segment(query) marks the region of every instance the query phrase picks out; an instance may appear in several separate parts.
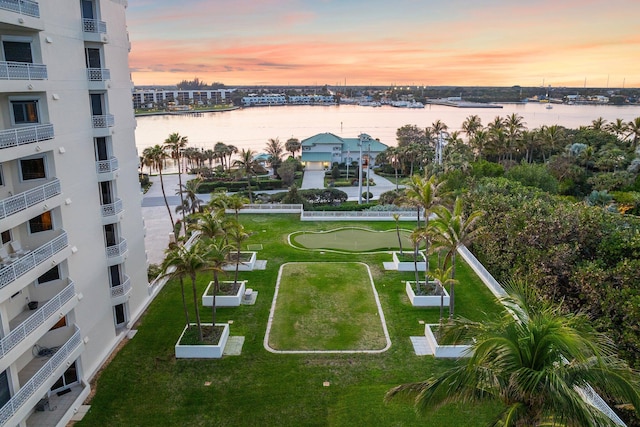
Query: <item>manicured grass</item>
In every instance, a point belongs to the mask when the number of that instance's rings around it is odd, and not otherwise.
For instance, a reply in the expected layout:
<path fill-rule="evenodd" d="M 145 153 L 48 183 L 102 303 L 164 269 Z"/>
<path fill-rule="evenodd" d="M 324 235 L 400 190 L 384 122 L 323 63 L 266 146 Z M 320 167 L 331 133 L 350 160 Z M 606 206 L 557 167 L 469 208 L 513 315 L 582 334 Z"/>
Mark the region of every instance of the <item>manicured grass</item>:
<path fill-rule="evenodd" d="M 306 231 L 296 232 L 291 235 L 291 242 L 296 246 L 300 246 L 307 249 L 320 249 L 337 250 L 353 252 L 366 252 L 386 250 L 397 250 L 399 247 L 397 234 L 395 229 L 381 232 L 360 228 L 346 227 L 323 232 Z M 404 249 L 411 248 L 410 231 L 400 229 L 400 236 Z"/>
<path fill-rule="evenodd" d="M 469 407 L 461 403 L 444 407 L 423 418 L 417 417 L 409 404 L 383 402 L 384 393 L 390 388 L 401 383 L 423 380 L 456 362 L 415 355 L 409 337 L 423 334 L 424 326 L 418 321 L 437 322 L 440 309 L 420 309 L 411 307 L 405 292 L 404 280 L 413 280 L 413 274 L 382 270 L 382 263 L 390 260 L 388 254 L 349 255 L 298 250 L 287 245 L 287 236 L 297 230 L 327 230 L 343 227 L 343 222 L 300 222 L 297 215 L 242 215 L 241 220 L 253 235 L 246 244 L 262 244 L 264 249 L 258 252 L 258 259 L 267 260 L 266 270 L 240 273 L 239 280 L 248 280 L 248 286 L 259 292 L 256 305 L 217 309 L 217 322 L 232 320 L 231 336 L 245 336 L 242 355 L 225 357 L 219 360 L 175 360 L 174 346 L 185 325 L 180 299 L 180 287 L 177 281 L 169 282 L 136 326 L 138 333 L 124 347 L 104 371 L 96 387 L 97 391 L 90 410 L 78 427 L 97 426 L 364 426 L 483 426 L 501 407 L 488 405 Z M 264 349 L 263 343 L 280 265 L 289 262 L 317 262 L 358 261 L 369 265 L 387 323 L 392 345 L 388 351 L 375 354 L 273 354 Z M 483 312 L 496 313 L 501 308 L 463 262 L 457 265 L 456 313 L 473 320 L 480 320 Z M 358 223 L 357 225 L 375 230 L 395 230 L 393 222 Z M 200 296 L 212 278 L 211 273 L 198 275 L 197 287 Z M 211 322 L 211 309 L 201 308 L 202 322 Z M 232 278 L 234 273 L 230 273 L 220 280 Z"/>
<path fill-rule="evenodd" d="M 348 351 L 383 350 L 387 343 L 368 271 L 366 265 L 359 263 L 289 263 L 282 266 L 278 290 L 268 342 L 271 349 L 283 351 Z"/>

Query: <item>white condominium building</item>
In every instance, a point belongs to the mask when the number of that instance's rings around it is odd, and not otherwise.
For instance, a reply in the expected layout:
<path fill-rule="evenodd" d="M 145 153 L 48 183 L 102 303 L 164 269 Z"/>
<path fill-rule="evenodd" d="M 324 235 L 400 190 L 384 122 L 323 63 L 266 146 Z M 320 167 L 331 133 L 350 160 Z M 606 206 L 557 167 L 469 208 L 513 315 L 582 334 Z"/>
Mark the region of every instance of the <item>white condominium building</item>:
<path fill-rule="evenodd" d="M 137 169 L 138 158 L 134 138 L 135 121 L 131 101 L 132 86 L 128 66 L 129 43 L 125 19 L 126 0 L 61 0 L 41 2 L 30 0 L 0 0 L 0 411 L 0 426 L 65 425 L 89 394 L 89 381 L 150 301 Z"/>

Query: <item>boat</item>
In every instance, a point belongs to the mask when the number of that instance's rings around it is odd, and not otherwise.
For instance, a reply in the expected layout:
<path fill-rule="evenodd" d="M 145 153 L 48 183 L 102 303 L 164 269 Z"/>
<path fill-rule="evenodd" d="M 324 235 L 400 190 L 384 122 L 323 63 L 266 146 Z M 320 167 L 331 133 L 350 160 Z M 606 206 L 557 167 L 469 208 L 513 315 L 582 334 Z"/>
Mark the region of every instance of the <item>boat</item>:
<path fill-rule="evenodd" d="M 550 103 L 548 104 L 547 104 L 545 108 L 548 109 L 548 110 L 553 108 L 553 107 Z"/>

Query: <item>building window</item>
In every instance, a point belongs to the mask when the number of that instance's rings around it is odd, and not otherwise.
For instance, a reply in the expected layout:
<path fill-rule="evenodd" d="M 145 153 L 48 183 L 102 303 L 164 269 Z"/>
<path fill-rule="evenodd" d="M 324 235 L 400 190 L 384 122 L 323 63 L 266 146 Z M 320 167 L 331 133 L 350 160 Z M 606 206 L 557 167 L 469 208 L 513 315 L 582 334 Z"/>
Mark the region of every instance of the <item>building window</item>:
<path fill-rule="evenodd" d="M 23 181 L 46 178 L 46 168 L 45 161 L 44 157 L 34 158 L 24 159 L 20 160 L 21 177 Z"/>
<path fill-rule="evenodd" d="M 0 164 L 0 186 L 4 186 L 3 176 L 2 171 L 2 167 Z"/>
<path fill-rule="evenodd" d="M 47 211 L 38 216 L 33 218 L 29 220 L 29 229 L 31 233 L 36 233 L 51 230 L 53 229 L 53 227 L 51 211 Z"/>
<path fill-rule="evenodd" d="M 11 398 L 11 395 L 9 387 L 7 371 L 5 369 L 0 375 L 0 406 L 4 406 Z"/>
<path fill-rule="evenodd" d="M 11 241 L 11 234 L 10 230 L 6 230 L 1 233 L 1 240 L 3 245 Z"/>
<path fill-rule="evenodd" d="M 53 385 L 51 388 L 51 391 L 59 391 L 70 387 L 70 386 L 79 382 L 77 371 L 76 362 L 74 362 L 64 373 Z"/>
<path fill-rule="evenodd" d="M 19 101 L 11 101 L 13 115 L 15 125 L 22 124 L 35 124 L 39 123 L 38 110 L 38 100 L 21 100 Z"/>
<path fill-rule="evenodd" d="M 116 327 L 120 327 L 125 325 L 127 321 L 127 314 L 125 304 L 121 304 L 114 306 L 113 311 L 114 309 L 114 317 L 115 325 Z"/>
<path fill-rule="evenodd" d="M 29 41 L 15 41 L 3 40 L 2 44 L 4 53 L 4 61 L 10 61 L 24 63 L 32 63 L 33 61 L 32 57 L 31 42 Z"/>
<path fill-rule="evenodd" d="M 57 265 L 51 269 L 39 277 L 38 276 L 37 282 L 38 284 L 42 284 L 48 282 L 60 279 L 60 273 L 59 266 Z"/>

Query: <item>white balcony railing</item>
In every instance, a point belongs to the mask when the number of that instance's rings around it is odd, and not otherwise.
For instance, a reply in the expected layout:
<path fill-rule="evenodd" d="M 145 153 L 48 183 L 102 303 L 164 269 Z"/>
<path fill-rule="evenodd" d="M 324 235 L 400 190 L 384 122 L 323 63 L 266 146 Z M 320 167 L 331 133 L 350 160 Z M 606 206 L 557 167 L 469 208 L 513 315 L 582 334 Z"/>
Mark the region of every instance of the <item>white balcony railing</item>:
<path fill-rule="evenodd" d="M 59 179 L 56 178 L 50 182 L 15 195 L 0 201 L 0 219 L 3 219 L 28 208 L 51 198 L 57 195 L 61 194 L 61 187 Z"/>
<path fill-rule="evenodd" d="M 10 419 L 24 404 L 29 399 L 37 392 L 40 388 L 54 373 L 76 349 L 81 346 L 82 341 L 79 329 L 76 329 L 76 331 L 68 341 L 54 353 L 48 361 L 32 376 L 30 380 L 23 385 L 14 395 L 0 410 L 0 425 L 5 425 Z"/>
<path fill-rule="evenodd" d="M 48 78 L 46 65 L 42 64 L 25 63 L 21 62 L 7 61 L 0 61 L 0 80 L 44 80 Z"/>
<path fill-rule="evenodd" d="M 126 239 L 120 239 L 119 243 L 115 245 L 106 247 L 106 254 L 108 258 L 118 257 L 119 256 L 123 256 L 127 250 L 127 244 Z"/>
<path fill-rule="evenodd" d="M 107 114 L 103 115 L 93 115 L 92 118 L 93 128 L 102 128 L 113 127 L 115 122 L 114 120 L 114 116 L 111 114 Z"/>
<path fill-rule="evenodd" d="M 39 12 L 39 5 L 37 2 L 29 0 L 0 0 L 0 9 L 16 12 L 21 14 L 38 18 L 40 17 Z"/>
<path fill-rule="evenodd" d="M 106 160 L 101 160 L 96 162 L 96 169 L 98 174 L 105 173 L 111 173 L 117 171 L 119 167 L 117 157 L 111 157 Z"/>
<path fill-rule="evenodd" d="M 21 257 L 4 268 L 0 269 L 0 290 L 15 281 L 15 280 L 49 259 L 54 255 L 68 246 L 68 240 L 66 232 L 63 229 L 61 234 L 50 241 Z"/>
<path fill-rule="evenodd" d="M 125 281 L 120 285 L 111 287 L 111 296 L 112 298 L 116 298 L 124 296 L 128 294 L 131 290 L 131 284 L 129 276 L 125 276 Z"/>
<path fill-rule="evenodd" d="M 102 217 L 107 217 L 119 214 L 123 211 L 123 204 L 121 199 L 116 199 L 115 203 L 105 204 L 101 205 Z"/>
<path fill-rule="evenodd" d="M 96 82 L 100 82 L 105 81 L 110 79 L 110 70 L 101 68 L 87 68 L 87 77 L 89 81 Z"/>
<path fill-rule="evenodd" d="M 9 129 L 0 131 L 0 149 L 8 148 L 28 144 L 49 140 L 54 138 L 54 130 L 52 124 L 41 124 L 39 125 Z"/>
<path fill-rule="evenodd" d="M 104 21 L 100 21 L 95 19 L 83 19 L 83 31 L 90 33 L 107 33 L 106 23 Z"/>
<path fill-rule="evenodd" d="M 0 358 L 4 357 L 15 347 L 23 341 L 35 330 L 40 326 L 45 323 L 46 320 L 55 315 L 58 319 L 58 313 L 62 306 L 72 299 L 75 294 L 75 286 L 72 280 L 66 287 L 52 299 L 39 308 L 21 324 L 0 340 Z"/>

